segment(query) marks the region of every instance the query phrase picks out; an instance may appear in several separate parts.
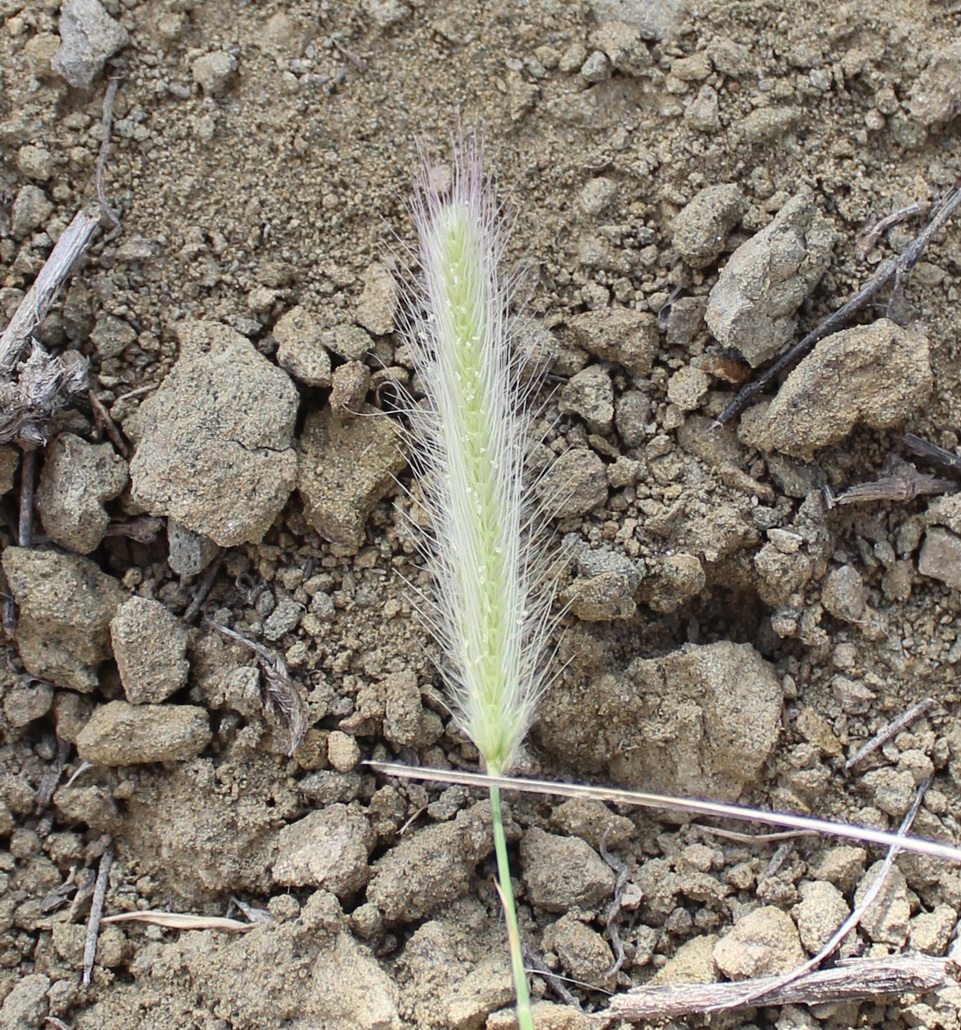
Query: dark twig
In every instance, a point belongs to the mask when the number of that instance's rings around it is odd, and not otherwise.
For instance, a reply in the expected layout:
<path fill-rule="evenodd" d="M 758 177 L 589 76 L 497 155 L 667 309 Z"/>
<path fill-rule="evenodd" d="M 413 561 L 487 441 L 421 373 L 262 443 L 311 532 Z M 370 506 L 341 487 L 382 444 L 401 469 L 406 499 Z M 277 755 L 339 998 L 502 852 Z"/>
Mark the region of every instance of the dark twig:
<path fill-rule="evenodd" d="M 889 723 L 873 737 L 866 742 L 856 753 L 845 762 L 844 771 L 848 771 L 921 715 L 936 703 L 932 697 L 925 697 Z"/>
<path fill-rule="evenodd" d="M 52 766 L 46 771 L 42 777 L 36 793 L 36 801 L 38 808 L 42 810 L 48 806 L 62 777 L 71 746 L 69 742 L 57 736 L 57 752 Z"/>
<path fill-rule="evenodd" d="M 164 526 L 164 520 L 158 517 L 148 516 L 140 516 L 122 521 L 109 523 L 105 532 L 105 537 L 115 537 L 122 536 L 142 544 L 152 543 Z"/>
<path fill-rule="evenodd" d="M 88 397 L 96 422 L 101 426 L 119 454 L 125 459 L 129 459 L 131 453 L 126 443 L 108 411 L 93 390 L 88 390 Z"/>
<path fill-rule="evenodd" d="M 89 987 L 94 966 L 100 923 L 102 916 L 110 869 L 114 856 L 114 849 L 112 843 L 106 847 L 101 857 L 86 928 L 84 942 L 82 984 Z"/>
<path fill-rule="evenodd" d="M 895 211 L 881 219 L 872 226 L 860 234 L 857 245 L 857 253 L 860 260 L 864 260 L 875 245 L 880 237 L 887 229 L 908 219 L 920 215 L 927 215 L 933 204 L 930 200 L 919 200 Z"/>
<path fill-rule="evenodd" d="M 118 216 L 107 201 L 103 185 L 103 178 L 112 130 L 113 108 L 121 77 L 115 76 L 110 79 L 104 98 L 102 113 L 102 137 L 95 172 L 95 184 L 102 217 L 113 226 L 105 241 L 114 238 L 123 230 Z"/>
<path fill-rule="evenodd" d="M 723 425 L 749 405 L 756 396 L 783 373 L 791 369 L 812 350 L 817 342 L 842 328 L 848 320 L 892 280 L 900 277 L 914 266 L 931 240 L 949 219 L 961 203 L 961 183 L 957 182 L 945 195 L 932 218 L 902 253 L 885 261 L 871 279 L 854 296 L 794 345 L 757 378 L 743 387 L 715 419 L 714 427 Z"/>
<path fill-rule="evenodd" d="M 615 873 L 616 877 L 613 897 L 606 916 L 605 933 L 609 940 L 614 951 L 614 959 L 605 974 L 605 978 L 615 976 L 623 966 L 625 955 L 617 924 L 617 919 L 623 906 L 623 899 L 629 876 L 628 865 L 607 849 L 606 841 L 610 827 L 607 826 L 599 839 L 599 852 L 602 858 Z"/>
<path fill-rule="evenodd" d="M 546 966 L 532 951 L 526 943 L 522 943 L 523 958 L 526 970 L 540 976 L 554 992 L 560 1000 L 576 1009 L 581 1010 L 581 1005 L 576 996 L 567 988 L 562 979 Z"/>
<path fill-rule="evenodd" d="M 911 433 L 905 433 L 903 439 L 905 446 L 915 455 L 958 474 L 961 474 L 961 458 L 949 451 Z"/>
<path fill-rule="evenodd" d="M 32 545 L 34 496 L 38 461 L 38 453 L 36 447 L 25 447 L 23 450 L 20 471 L 21 478 L 20 489 L 20 502 L 18 526 L 18 545 L 23 548 L 28 548 Z"/>
<path fill-rule="evenodd" d="M 8 634 L 12 634 L 16 624 L 16 616 L 13 596 L 2 568 L 0 568 L 0 616 L 3 628 Z"/>
<path fill-rule="evenodd" d="M 206 599 L 211 589 L 222 564 L 225 551 L 222 547 L 220 551 L 205 571 L 200 583 L 197 588 L 194 596 L 183 615 L 184 622 L 190 623 L 198 612 Z"/>
<path fill-rule="evenodd" d="M 611 1017 L 637 1022 L 645 1022 L 672 1018 L 686 1014 L 728 1008 L 746 989 L 758 992 L 754 1005 L 818 1004 L 870 998 L 885 995 L 936 990 L 956 983 L 952 959 L 917 955 L 876 959 L 860 959 L 843 963 L 828 970 L 811 973 L 780 989 L 774 987 L 779 977 L 769 977 L 726 983 L 665 985 L 640 988 L 615 996 L 605 1014 Z"/>

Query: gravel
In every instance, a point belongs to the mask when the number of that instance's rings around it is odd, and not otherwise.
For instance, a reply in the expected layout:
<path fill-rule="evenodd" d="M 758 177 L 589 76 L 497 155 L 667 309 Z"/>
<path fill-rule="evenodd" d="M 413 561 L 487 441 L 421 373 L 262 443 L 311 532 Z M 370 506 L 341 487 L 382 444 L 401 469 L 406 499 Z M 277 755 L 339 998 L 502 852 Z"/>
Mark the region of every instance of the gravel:
<path fill-rule="evenodd" d="M 110 624 L 111 642 L 127 701 L 133 704 L 159 704 L 186 685 L 189 666 L 186 656 L 187 628 L 159 601 L 142 597 L 133 597 L 120 605 Z"/>
<path fill-rule="evenodd" d="M 87 554 L 95 550 L 102 541 L 109 522 L 109 516 L 103 505 L 119 496 L 127 484 L 128 476 L 127 465 L 110 443 L 90 444 L 71 433 L 61 433 L 48 445 L 36 493 L 36 504 L 45 532 L 55 543 L 81 554 Z"/>
<path fill-rule="evenodd" d="M 768 226 L 739 247 L 727 262 L 709 296 L 705 319 L 716 339 L 724 346 L 736 348 L 754 368 L 774 356 L 794 333 L 796 310 L 824 274 L 830 262 L 836 234 L 831 224 L 818 210 L 812 192 L 805 191 L 788 200 Z M 733 217 L 733 199 L 727 217 Z"/>
<path fill-rule="evenodd" d="M 7 546 L 2 553 L 3 569 L 20 612 L 15 635 L 21 660 L 29 672 L 56 685 L 87 693 L 94 691 L 99 683 L 98 666 L 110 656 L 109 625 L 118 607 L 128 595 L 116 580 L 105 574 L 89 558 Z"/>
<path fill-rule="evenodd" d="M 123 701 L 113 701 L 96 709 L 78 736 L 76 743 L 79 757 L 95 765 L 124 766 L 153 762 L 181 761 L 197 757 L 212 740 L 207 709 L 185 705 L 133 705 Z"/>
<path fill-rule="evenodd" d="M 159 389 L 123 425 L 137 446 L 130 467 L 133 498 L 151 514 L 171 516 L 187 528 L 223 546 L 259 541 L 287 500 L 295 480 L 297 461 L 291 444 L 298 397 L 288 375 L 262 357 L 242 335 L 214 322 L 191 322 L 177 326 L 182 355 Z"/>

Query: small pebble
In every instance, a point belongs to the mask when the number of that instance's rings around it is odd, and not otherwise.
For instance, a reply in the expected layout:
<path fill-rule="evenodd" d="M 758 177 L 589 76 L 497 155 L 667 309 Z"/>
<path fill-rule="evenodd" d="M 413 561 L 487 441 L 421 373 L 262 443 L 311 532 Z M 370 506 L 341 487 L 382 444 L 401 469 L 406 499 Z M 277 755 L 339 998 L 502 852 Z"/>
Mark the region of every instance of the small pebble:
<path fill-rule="evenodd" d="M 773 906 L 764 906 L 753 911 L 738 921 L 730 931 L 719 940 L 713 951 L 714 959 L 719 969 L 732 980 L 776 975 L 790 971 L 802 963 L 805 957 L 796 925 L 787 913 Z"/>
<path fill-rule="evenodd" d="M 217 51 L 202 56 L 194 60 L 191 66 L 191 73 L 195 82 L 199 84 L 205 95 L 213 97 L 218 97 L 224 94 L 230 85 L 237 71 L 238 64 L 235 55 L 222 51 Z"/>
<path fill-rule="evenodd" d="M 595 83 L 603 81 L 610 77 L 610 68 L 606 56 L 600 51 L 593 51 L 587 58 L 581 67 L 580 72 L 583 77 L 590 83 Z"/>
<path fill-rule="evenodd" d="M 96 709 L 77 738 L 76 744 L 79 757 L 95 765 L 124 766 L 145 763 L 188 760 L 199 755 L 209 743 L 212 737 L 207 710 L 185 705 L 132 705 L 124 701 L 113 701 Z"/>
<path fill-rule="evenodd" d="M 696 268 L 706 267 L 714 262 L 723 250 L 730 232 L 743 216 L 748 204 L 740 188 L 734 184 L 716 184 L 701 190 L 681 211 L 675 218 L 672 227 L 672 241 L 679 254 L 686 263 Z"/>
<path fill-rule="evenodd" d="M 521 842 L 521 862 L 528 900 L 535 906 L 551 912 L 566 912 L 575 907 L 590 909 L 611 896 L 614 884 L 614 872 L 586 842 L 578 838 L 562 837 L 535 828 L 527 831 Z"/>
<path fill-rule="evenodd" d="M 187 628 L 159 601 L 142 597 L 132 597 L 119 607 L 110 624 L 112 646 L 127 700 L 132 704 L 159 704 L 185 685 L 189 668 L 186 658 Z"/>
<path fill-rule="evenodd" d="M 355 768 L 361 757 L 361 751 L 355 738 L 339 730 L 333 730 L 328 738 L 328 759 L 334 770 L 343 773 L 349 772 Z"/>
<path fill-rule="evenodd" d="M 127 45 L 129 38 L 127 31 L 121 24 L 109 16 L 99 0 L 65 0 L 60 9 L 59 29 L 61 44 L 51 60 L 52 69 L 74 87 L 88 87 L 109 57 Z"/>
<path fill-rule="evenodd" d="M 22 187 L 14 199 L 10 215 L 10 230 L 15 239 L 21 239 L 44 224 L 53 211 L 53 205 L 39 187 L 31 184 Z"/>
<path fill-rule="evenodd" d="M 44 148 L 31 144 L 20 147 L 17 156 L 17 164 L 18 170 L 23 176 L 41 181 L 46 181 L 52 173 L 53 167 L 53 161 L 51 153 Z"/>

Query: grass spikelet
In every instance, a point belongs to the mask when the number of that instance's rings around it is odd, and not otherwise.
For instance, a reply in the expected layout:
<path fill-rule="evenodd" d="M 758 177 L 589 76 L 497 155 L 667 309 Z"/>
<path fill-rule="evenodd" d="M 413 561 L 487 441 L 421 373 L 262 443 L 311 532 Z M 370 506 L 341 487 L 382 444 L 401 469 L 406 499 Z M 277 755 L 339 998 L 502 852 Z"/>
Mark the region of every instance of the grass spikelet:
<path fill-rule="evenodd" d="M 538 383 L 521 377 L 521 360 L 511 346 L 508 319 L 509 289 L 499 272 L 506 232 L 484 176 L 478 142 L 454 142 L 449 182 L 424 162 L 412 206 L 419 242 L 420 270 L 406 337 L 426 400 L 409 412 L 431 535 L 426 547 L 436 590 L 426 617 L 443 651 L 442 668 L 455 718 L 479 750 L 489 776 L 509 771 L 531 722 L 541 686 L 539 661 L 550 623 L 551 588 L 542 588 L 537 539 L 528 530 L 537 513 L 524 473 L 530 392 Z M 525 1030 L 533 1026 L 512 888 L 498 784 L 489 785 L 499 889 L 506 917 L 519 1026 Z"/>
<path fill-rule="evenodd" d="M 429 554 L 437 594 L 429 617 L 444 654 L 444 671 L 455 717 L 481 753 L 489 774 L 508 772 L 533 718 L 540 686 L 539 666 L 550 600 L 538 587 L 539 571 L 528 526 L 532 505 L 524 473 L 530 384 L 521 380 L 520 360 L 511 345 L 508 323 L 508 289 L 498 272 L 504 244 L 503 225 L 483 177 L 479 146 L 476 141 L 454 146 L 450 184 L 438 185 L 439 174 L 425 164 L 416 188 L 413 214 L 419 237 L 420 275 L 416 305 L 421 314 L 408 329 L 408 342 L 427 402 L 412 412 L 425 504 L 432 529 Z"/>

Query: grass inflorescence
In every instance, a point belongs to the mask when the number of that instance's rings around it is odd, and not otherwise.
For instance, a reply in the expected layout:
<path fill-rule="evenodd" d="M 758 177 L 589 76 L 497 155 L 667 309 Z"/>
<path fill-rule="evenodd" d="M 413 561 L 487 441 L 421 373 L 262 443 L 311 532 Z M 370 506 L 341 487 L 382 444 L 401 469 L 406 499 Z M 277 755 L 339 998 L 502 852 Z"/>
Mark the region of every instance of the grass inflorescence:
<path fill-rule="evenodd" d="M 529 396 L 538 379 L 522 376 L 523 361 L 510 342 L 509 288 L 500 270 L 505 240 L 504 224 L 483 174 L 479 143 L 474 141 L 454 143 L 448 182 L 425 161 L 416 186 L 412 211 L 418 234 L 420 272 L 414 288 L 407 341 L 424 395 L 424 403 L 411 407 L 410 418 L 425 506 L 431 528 L 427 548 L 435 591 L 426 616 L 442 650 L 442 667 L 455 719 L 477 747 L 490 776 L 509 772 L 533 717 L 541 686 L 540 661 L 550 624 L 551 593 L 540 573 L 542 546 L 532 527 L 538 517 L 524 469 L 530 415 Z M 532 1026 L 513 899 L 498 785 L 489 785 L 499 886 L 506 916 L 520 1026 Z"/>

